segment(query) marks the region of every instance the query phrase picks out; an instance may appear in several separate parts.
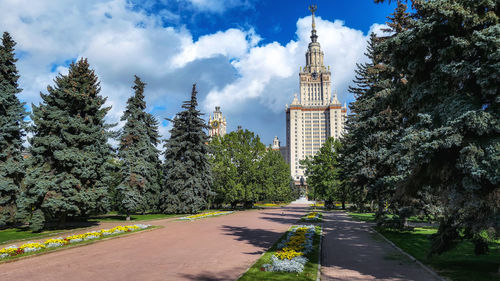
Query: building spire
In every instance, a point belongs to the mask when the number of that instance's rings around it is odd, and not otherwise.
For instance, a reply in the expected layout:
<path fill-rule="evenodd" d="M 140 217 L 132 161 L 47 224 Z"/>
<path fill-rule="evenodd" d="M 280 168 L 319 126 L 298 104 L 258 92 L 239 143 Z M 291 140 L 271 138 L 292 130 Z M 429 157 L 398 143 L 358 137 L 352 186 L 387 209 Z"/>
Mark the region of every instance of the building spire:
<path fill-rule="evenodd" d="M 311 37 L 310 37 L 312 42 L 317 42 L 318 35 L 317 37 L 316 32 L 315 17 L 315 13 L 317 9 L 317 5 L 311 5 L 310 4 L 309 9 L 312 14 L 312 26 Z"/>

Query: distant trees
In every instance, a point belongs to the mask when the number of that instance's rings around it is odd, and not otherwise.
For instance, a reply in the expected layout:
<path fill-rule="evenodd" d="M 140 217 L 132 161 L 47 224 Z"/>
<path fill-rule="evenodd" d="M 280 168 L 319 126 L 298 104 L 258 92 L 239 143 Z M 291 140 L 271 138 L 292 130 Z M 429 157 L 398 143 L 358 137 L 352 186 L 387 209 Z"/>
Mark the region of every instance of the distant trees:
<path fill-rule="evenodd" d="M 372 38 L 369 51 L 370 63 L 359 66 L 356 87 L 351 89 L 357 96 L 357 101 L 350 108 L 357 114 L 349 117 L 343 152 L 352 155 L 353 159 L 347 158 L 344 169 L 349 188 L 363 199 L 375 200 L 378 205 L 379 222 L 384 220 L 386 211 L 392 212 L 403 220 L 414 211 L 430 215 L 440 222 L 439 230 L 433 241 L 431 253 L 439 254 L 451 248 L 463 238 L 474 243 L 477 255 L 488 251 L 487 240 L 500 237 L 500 177 L 500 164 L 498 160 L 500 153 L 500 107 L 498 78 L 500 74 L 500 31 L 498 24 L 500 17 L 499 3 L 494 1 L 435 0 L 431 1 L 412 1 L 414 14 L 406 13 L 406 6 L 400 0 L 396 10 L 389 19 L 390 34 L 380 38 Z"/>
<path fill-rule="evenodd" d="M 158 123 L 154 117 L 150 113 L 145 112 L 146 106 L 144 99 L 144 89 L 145 85 L 139 77 L 135 76 L 134 86 L 132 87 L 135 91 L 134 95 L 128 99 L 126 108 L 121 120 L 126 122 L 121 132 L 118 156 L 122 162 L 120 170 L 122 180 L 116 188 L 116 196 L 118 210 L 126 214 L 128 221 L 132 212 L 144 212 L 156 209 L 159 203 L 159 194 L 161 181 L 160 177 L 161 173 L 161 169 L 159 157 L 159 152 L 156 146 L 159 142 L 158 127 Z"/>
<path fill-rule="evenodd" d="M 336 140 L 332 137 L 329 137 L 317 153 L 313 157 L 309 157 L 301 161 L 301 165 L 305 166 L 305 174 L 307 177 L 307 183 L 310 189 L 309 193 L 313 198 L 315 200 L 324 200 L 327 208 L 334 208 L 334 201 L 338 201 L 342 202 L 342 208 L 345 209 L 345 204 L 348 197 L 340 177 L 341 167 L 339 164 L 339 152 L 341 145 L 340 141 Z"/>
<path fill-rule="evenodd" d="M 170 131 L 171 135 L 169 140 L 165 141 L 165 161 L 163 166 L 164 178 L 163 184 L 161 188 L 160 209 L 166 213 L 197 213 L 208 206 L 208 199 L 211 194 L 212 178 L 211 167 L 208 158 L 208 137 L 204 131 L 206 127 L 204 120 L 200 118 L 201 114 L 197 107 L 197 96 L 196 85 L 193 85 L 191 99 L 182 105 L 183 111 L 179 112 L 171 122 L 173 122 L 173 127 Z"/>
<path fill-rule="evenodd" d="M 257 201 L 267 200 L 270 201 L 287 201 L 293 199 L 293 191 L 290 184 L 291 180 L 288 164 L 285 163 L 279 151 L 267 150 L 264 144 L 261 143 L 259 136 L 248 130 L 239 130 L 229 133 L 222 137 L 216 137 L 210 142 L 211 154 L 212 172 L 214 177 L 213 190 L 215 194 L 213 198 L 213 203 L 218 206 L 225 204 L 230 204 L 234 207 L 238 204 L 242 204 L 250 208 Z"/>
<path fill-rule="evenodd" d="M 100 89 L 98 79 L 94 72 L 90 67 L 86 59 L 82 59 L 77 62 L 70 64 L 68 75 L 59 75 L 55 80 L 55 87 L 48 86 L 48 94 L 41 94 L 43 102 L 38 106 L 33 105 L 33 111 L 31 117 L 33 121 L 31 145 L 29 162 L 30 166 L 25 179 L 26 188 L 19 201 L 20 217 L 28 220 L 32 230 L 37 231 L 42 229 L 46 221 L 58 219 L 63 225 L 68 216 L 87 216 L 92 213 L 105 211 L 108 207 L 107 194 L 107 189 L 110 178 L 107 169 L 108 162 L 112 156 L 110 146 L 107 142 L 110 135 L 108 130 L 110 126 L 105 124 L 104 117 L 111 107 L 103 107 L 106 99 L 99 95 Z"/>
<path fill-rule="evenodd" d="M 24 118 L 26 115 L 24 108 L 24 103 L 20 102 L 16 95 L 21 92 L 18 83 L 19 75 L 15 64 L 17 60 L 14 56 L 14 51 L 15 43 L 9 33 L 5 32 L 2 37 L 2 45 L 0 45 L 0 228 L 15 221 L 16 205 L 16 200 L 20 192 L 20 185 L 25 173 L 24 168 L 24 162 L 21 154 L 25 125 Z"/>

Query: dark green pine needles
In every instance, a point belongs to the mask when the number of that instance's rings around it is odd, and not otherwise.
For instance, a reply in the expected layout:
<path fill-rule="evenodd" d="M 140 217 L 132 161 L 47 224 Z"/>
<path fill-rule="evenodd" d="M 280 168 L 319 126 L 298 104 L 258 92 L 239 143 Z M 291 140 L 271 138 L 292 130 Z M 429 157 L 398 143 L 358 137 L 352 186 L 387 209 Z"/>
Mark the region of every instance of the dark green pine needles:
<path fill-rule="evenodd" d="M 126 214 L 128 220 L 130 214 L 134 212 L 144 212 L 152 210 L 156 210 L 159 202 L 159 196 L 161 165 L 159 158 L 159 150 L 155 147 L 159 143 L 158 122 L 151 114 L 145 112 L 146 106 L 144 99 L 144 91 L 145 83 L 142 82 L 139 77 L 135 76 L 134 86 L 135 94 L 128 99 L 126 109 L 121 119 L 126 122 L 121 133 L 119 149 L 119 157 L 123 162 L 121 166 L 121 173 L 123 180 L 117 187 L 117 194 L 118 210 Z"/>
<path fill-rule="evenodd" d="M 207 157 L 208 151 L 208 138 L 204 130 L 206 127 L 204 120 L 200 118 L 201 114 L 196 108 L 197 104 L 196 92 L 196 85 L 193 85 L 191 97 L 191 101 L 185 101 L 182 107 L 184 110 L 178 113 L 174 119 L 169 121 L 173 122 L 173 128 L 170 130 L 171 136 L 169 140 L 165 142 L 165 146 L 164 181 L 162 186 L 161 201 L 161 210 L 166 213 L 197 213 L 206 208 L 208 199 L 211 194 L 212 177 L 210 164 Z"/>
<path fill-rule="evenodd" d="M 58 220 L 63 225 L 68 216 L 86 216 L 93 212 L 101 211 L 107 208 L 107 188 L 110 178 L 107 169 L 108 162 L 111 157 L 111 148 L 107 141 L 110 134 L 108 130 L 110 126 L 105 124 L 104 117 L 111 107 L 103 107 L 106 99 L 99 95 L 100 89 L 98 78 L 90 68 L 86 59 L 82 59 L 77 62 L 71 64 L 67 75 L 60 75 L 56 78 L 54 87 L 48 86 L 48 94 L 41 94 L 43 102 L 38 106 L 33 106 L 33 112 L 31 116 L 34 123 L 32 128 L 33 136 L 30 140 L 31 146 L 30 169 L 25 179 L 26 189 L 19 203 L 19 207 L 24 211 L 18 217 L 25 218 L 29 221 L 31 229 L 35 231 L 42 229 L 46 221 Z"/>
<path fill-rule="evenodd" d="M 0 45 L 0 227 L 13 222 L 15 218 L 16 204 L 16 198 L 19 192 L 20 184 L 24 174 L 23 160 L 21 155 L 23 131 L 25 124 L 23 120 L 26 115 L 23 105 L 16 96 L 21 90 L 18 85 L 19 76 L 15 64 L 17 60 L 14 57 L 14 49 L 15 43 L 9 34 L 5 32 L 2 38 L 2 45 Z"/>

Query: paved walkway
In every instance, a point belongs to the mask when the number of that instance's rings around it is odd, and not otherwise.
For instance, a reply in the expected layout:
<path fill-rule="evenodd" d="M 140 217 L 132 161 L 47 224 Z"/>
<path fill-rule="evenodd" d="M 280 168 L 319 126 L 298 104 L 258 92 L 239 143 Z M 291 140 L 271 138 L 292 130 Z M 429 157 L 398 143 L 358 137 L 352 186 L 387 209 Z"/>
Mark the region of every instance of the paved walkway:
<path fill-rule="evenodd" d="M 421 267 L 399 253 L 394 248 L 384 241 L 375 233 L 370 232 L 370 224 L 351 220 L 345 213 L 335 212 L 324 213 L 324 232 L 322 248 L 322 270 L 321 280 L 348 280 L 352 281 L 359 280 L 415 280 L 430 281 L 436 279 Z"/>
<path fill-rule="evenodd" d="M 164 220 L 156 220 L 153 224 L 165 226 L 164 228 L 125 236 L 80 247 L 68 249 L 0 265 L 0 281 L 12 280 L 49 281 L 68 280 L 209 280 L 234 280 L 247 270 L 261 255 L 264 251 L 274 244 L 283 233 L 308 210 L 305 206 L 293 205 L 280 209 L 252 210 L 218 217 L 208 218 L 192 222 L 184 222 Z"/>

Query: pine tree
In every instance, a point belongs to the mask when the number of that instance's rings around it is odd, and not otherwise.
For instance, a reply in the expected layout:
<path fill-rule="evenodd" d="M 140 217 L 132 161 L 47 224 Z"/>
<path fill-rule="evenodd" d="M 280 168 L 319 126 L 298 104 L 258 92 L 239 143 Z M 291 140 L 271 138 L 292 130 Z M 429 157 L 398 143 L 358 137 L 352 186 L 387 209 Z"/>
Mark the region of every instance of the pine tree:
<path fill-rule="evenodd" d="M 200 118 L 201 114 L 196 108 L 198 104 L 196 96 L 196 84 L 194 84 L 192 90 L 191 99 L 182 105 L 183 111 L 179 112 L 173 120 L 173 128 L 170 130 L 171 136 L 169 140 L 165 142 L 165 146 L 164 180 L 160 200 L 160 209 L 166 213 L 197 213 L 207 207 L 208 199 L 212 195 L 211 188 L 212 182 L 211 167 L 208 158 L 208 137 L 204 131 L 206 127 L 204 120 Z"/>
<path fill-rule="evenodd" d="M 120 170 L 123 180 L 117 187 L 119 211 L 124 212 L 129 220 L 131 213 L 139 211 L 143 212 L 156 209 L 159 190 L 159 152 L 156 147 L 159 138 L 156 119 L 150 114 L 145 112 L 146 106 L 144 99 L 144 89 L 145 85 L 139 77 L 135 76 L 134 86 L 135 94 L 127 102 L 127 107 L 120 121 L 126 121 L 121 134 L 118 157 L 123 161 Z"/>
<path fill-rule="evenodd" d="M 488 251 L 487 240 L 500 236 L 500 197 L 500 166 L 498 158 L 500 154 L 500 115 L 498 78 L 500 74 L 500 29 L 498 23 L 500 19 L 499 1 L 436 0 L 431 1 L 413 1 L 415 22 L 411 29 L 400 33 L 385 42 L 387 53 L 396 72 L 405 73 L 405 83 L 394 83 L 398 99 L 394 104 L 404 112 L 404 137 L 395 144 L 394 154 L 399 160 L 397 164 L 400 171 L 407 171 L 399 183 L 398 193 L 411 196 L 420 195 L 424 198 L 433 198 L 440 209 L 440 228 L 433 242 L 431 253 L 441 253 L 450 249 L 461 239 L 468 239 L 474 243 L 477 255 Z"/>
<path fill-rule="evenodd" d="M 15 64 L 17 60 L 14 56 L 14 51 L 15 43 L 8 32 L 4 32 L 2 39 L 2 44 L 0 47 L 0 227 L 14 222 L 16 209 L 16 198 L 20 191 L 20 187 L 21 181 L 24 176 L 24 162 L 21 154 L 25 125 L 24 118 L 26 115 L 24 108 L 24 103 L 20 102 L 16 95 L 21 92 L 18 83 L 19 75 Z"/>
<path fill-rule="evenodd" d="M 32 128 L 33 136 L 30 140 L 31 146 L 30 168 L 25 179 L 26 188 L 18 204 L 23 211 L 20 215 L 29 221 L 31 229 L 35 231 L 41 230 L 46 222 L 57 220 L 63 225 L 68 217 L 80 216 L 85 217 L 92 213 L 107 210 L 107 186 L 111 179 L 107 170 L 108 165 L 111 159 L 111 146 L 107 143 L 110 125 L 105 125 L 104 118 L 110 107 L 103 107 L 106 99 L 99 95 L 100 90 L 98 78 L 90 67 L 86 59 L 82 59 L 77 62 L 70 64 L 68 75 L 59 75 L 55 80 L 55 87 L 47 86 L 48 94 L 41 94 L 43 102 L 38 106 L 33 106 L 33 111 L 31 117 L 34 123 Z"/>

